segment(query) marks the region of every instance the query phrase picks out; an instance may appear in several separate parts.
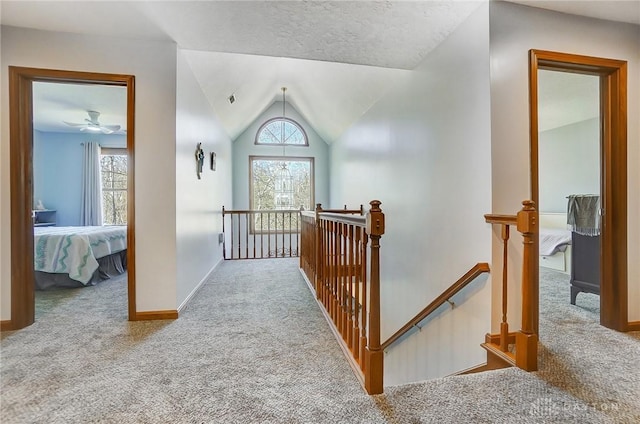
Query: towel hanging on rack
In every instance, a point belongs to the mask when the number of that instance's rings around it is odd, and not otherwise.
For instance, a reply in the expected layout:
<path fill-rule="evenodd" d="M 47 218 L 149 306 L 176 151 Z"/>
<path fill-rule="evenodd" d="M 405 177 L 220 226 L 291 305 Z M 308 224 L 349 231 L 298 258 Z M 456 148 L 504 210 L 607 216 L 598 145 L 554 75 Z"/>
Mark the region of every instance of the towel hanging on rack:
<path fill-rule="evenodd" d="M 600 235 L 600 199 L 599 195 L 568 195 L 567 218 L 567 223 L 570 230 L 582 235 L 592 236 L 596 236 Z"/>

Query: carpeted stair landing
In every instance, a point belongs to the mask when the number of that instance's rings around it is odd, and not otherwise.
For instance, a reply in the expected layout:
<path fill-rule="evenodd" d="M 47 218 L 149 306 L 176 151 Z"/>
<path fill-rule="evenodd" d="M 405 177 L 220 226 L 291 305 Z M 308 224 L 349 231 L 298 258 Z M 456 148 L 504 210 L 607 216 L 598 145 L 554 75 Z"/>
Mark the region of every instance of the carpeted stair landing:
<path fill-rule="evenodd" d="M 563 351 L 548 341 L 544 343 L 543 363 L 554 365 L 532 374 L 513 369 L 439 379 L 412 385 L 385 388 L 385 395 L 371 397 L 365 394 L 347 364 L 313 298 L 298 271 L 296 259 L 229 261 L 222 263 L 175 321 L 126 322 L 126 282 L 124 278 L 83 289 L 38 293 L 36 324 L 20 331 L 3 333 L 1 345 L 1 423 L 436 423 L 559 423 L 640 422 L 637 372 L 616 389 L 603 392 L 601 386 L 617 385 L 624 368 L 593 391 L 580 389 L 572 366 L 562 367 L 559 380 L 554 377 L 558 364 L 572 364 Z M 619 351 L 629 363 L 639 364 L 638 339 L 613 332 L 622 346 Z M 619 406 L 614 413 L 590 402 L 595 399 Z M 565 380 L 574 389 L 563 387 Z"/>

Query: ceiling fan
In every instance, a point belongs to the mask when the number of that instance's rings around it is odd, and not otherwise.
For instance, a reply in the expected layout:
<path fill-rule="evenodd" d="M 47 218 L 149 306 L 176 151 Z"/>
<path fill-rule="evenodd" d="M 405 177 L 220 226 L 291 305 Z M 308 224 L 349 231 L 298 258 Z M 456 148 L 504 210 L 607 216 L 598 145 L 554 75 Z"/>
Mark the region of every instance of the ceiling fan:
<path fill-rule="evenodd" d="M 96 133 L 100 132 L 104 134 L 110 134 L 121 129 L 121 125 L 102 125 L 98 120 L 99 115 L 100 117 L 100 112 L 89 110 L 87 112 L 90 118 L 85 118 L 85 123 L 75 123 L 63 121 L 67 125 L 75 127 L 80 127 L 80 131 L 87 132 L 92 132 Z"/>

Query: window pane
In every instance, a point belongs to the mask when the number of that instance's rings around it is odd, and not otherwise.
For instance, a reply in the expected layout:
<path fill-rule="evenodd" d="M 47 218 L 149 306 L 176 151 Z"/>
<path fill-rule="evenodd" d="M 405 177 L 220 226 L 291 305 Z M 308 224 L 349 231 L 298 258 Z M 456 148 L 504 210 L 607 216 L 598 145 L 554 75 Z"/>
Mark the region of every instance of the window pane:
<path fill-rule="evenodd" d="M 265 123 L 258 131 L 256 138 L 256 144 L 263 144 L 308 145 L 308 142 L 304 131 L 301 126 L 294 121 L 287 118 L 276 118 Z"/>
<path fill-rule="evenodd" d="M 126 225 L 127 221 L 127 155 L 103 155 L 101 158 L 101 164 L 103 208 L 103 223 L 106 225 Z"/>
<path fill-rule="evenodd" d="M 302 206 L 307 210 L 311 210 L 312 202 L 312 159 L 301 159 L 291 160 L 284 158 L 252 158 L 252 197 L 250 201 L 252 209 L 260 210 L 275 209 L 298 209 Z"/>
<path fill-rule="evenodd" d="M 122 190 L 112 191 L 103 190 L 103 223 L 106 225 L 127 225 L 127 192 Z"/>

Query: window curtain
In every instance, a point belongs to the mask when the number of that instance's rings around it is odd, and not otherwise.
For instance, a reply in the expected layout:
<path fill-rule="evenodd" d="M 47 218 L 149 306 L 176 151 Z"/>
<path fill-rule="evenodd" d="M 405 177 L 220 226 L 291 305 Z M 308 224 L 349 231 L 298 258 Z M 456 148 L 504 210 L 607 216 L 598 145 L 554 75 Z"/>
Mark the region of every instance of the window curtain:
<path fill-rule="evenodd" d="M 84 150 L 83 155 L 83 170 L 81 210 L 80 222 L 84 226 L 100 226 L 103 224 L 102 215 L 102 192 L 101 181 L 100 158 L 100 145 L 96 142 L 85 142 L 83 146 Z"/>

